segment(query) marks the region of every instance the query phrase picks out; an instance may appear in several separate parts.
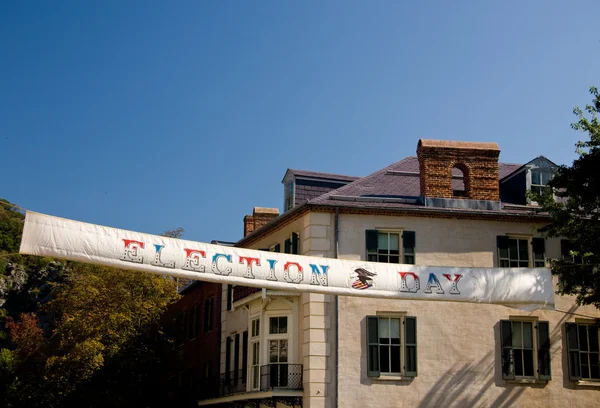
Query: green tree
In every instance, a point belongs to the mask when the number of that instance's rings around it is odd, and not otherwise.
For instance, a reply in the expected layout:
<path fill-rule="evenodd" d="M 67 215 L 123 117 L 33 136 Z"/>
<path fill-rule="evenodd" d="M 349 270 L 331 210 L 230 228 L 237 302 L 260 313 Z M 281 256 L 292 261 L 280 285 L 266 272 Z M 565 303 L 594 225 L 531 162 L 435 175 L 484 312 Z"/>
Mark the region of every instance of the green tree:
<path fill-rule="evenodd" d="M 600 308 L 600 191 L 600 124 L 598 118 L 600 111 L 600 95 L 596 87 L 589 88 L 594 100 L 583 109 L 576 107 L 573 112 L 579 119 L 571 125 L 573 129 L 587 133 L 589 140 L 577 142 L 576 147 L 578 157 L 571 166 L 560 166 L 554 177 L 549 183 L 548 192 L 554 192 L 538 198 L 541 212 L 549 213 L 551 222 L 539 230 L 551 237 L 560 237 L 569 240 L 572 248 L 571 259 L 557 259 L 551 261 L 552 272 L 558 277 L 558 293 L 576 295 L 578 304 L 591 305 Z"/>

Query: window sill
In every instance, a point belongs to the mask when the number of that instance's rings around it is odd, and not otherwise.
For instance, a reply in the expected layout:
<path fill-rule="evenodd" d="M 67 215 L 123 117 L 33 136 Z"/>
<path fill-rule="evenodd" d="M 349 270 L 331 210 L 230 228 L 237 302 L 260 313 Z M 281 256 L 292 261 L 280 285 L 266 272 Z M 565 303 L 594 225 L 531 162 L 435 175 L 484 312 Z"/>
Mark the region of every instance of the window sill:
<path fill-rule="evenodd" d="M 395 375 L 383 375 L 385 376 L 376 377 L 372 377 L 374 381 L 402 381 L 406 382 L 411 381 L 415 377 L 410 377 Z"/>
<path fill-rule="evenodd" d="M 577 383 L 578 386 L 594 387 L 599 387 L 600 389 L 600 380 L 581 380 L 577 381 Z"/>
<path fill-rule="evenodd" d="M 516 378 L 518 379 L 514 379 L 506 380 L 506 383 L 511 384 L 519 385 L 520 384 L 524 385 L 533 384 L 545 384 L 549 381 L 545 380 L 540 380 L 536 378 Z"/>

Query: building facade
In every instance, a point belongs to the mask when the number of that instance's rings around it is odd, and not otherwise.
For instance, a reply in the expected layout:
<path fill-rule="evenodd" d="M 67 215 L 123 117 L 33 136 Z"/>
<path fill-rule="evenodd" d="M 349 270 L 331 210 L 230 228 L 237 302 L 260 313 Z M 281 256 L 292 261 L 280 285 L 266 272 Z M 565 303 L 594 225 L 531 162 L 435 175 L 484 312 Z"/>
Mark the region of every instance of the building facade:
<path fill-rule="evenodd" d="M 436 301 L 412 301 L 288 292 L 223 285 L 220 294 L 219 394 L 199 399 L 199 406 L 405 407 L 525 406 L 529 407 L 598 406 L 600 399 L 600 378 L 598 325 L 599 311 L 591 306 L 578 307 L 571 296 L 555 296 L 556 310 L 525 311 L 498 305 Z M 258 209 L 244 220 L 244 237 L 235 245 L 246 248 L 352 260 L 449 267 L 504 267 L 511 268 L 547 266 L 549 259 L 563 257 L 577 261 L 566 240 L 545 238 L 537 231 L 548 219 L 535 211 L 536 202 L 528 192 L 546 193 L 545 185 L 556 169 L 556 164 L 541 156 L 524 165 L 500 163 L 497 144 L 420 140 L 416 157 L 409 157 L 365 177 L 358 178 L 288 170 L 284 179 L 284 214 Z M 368 290 L 368 285 L 355 285 L 356 291 Z M 256 218 L 262 225 L 253 225 Z"/>

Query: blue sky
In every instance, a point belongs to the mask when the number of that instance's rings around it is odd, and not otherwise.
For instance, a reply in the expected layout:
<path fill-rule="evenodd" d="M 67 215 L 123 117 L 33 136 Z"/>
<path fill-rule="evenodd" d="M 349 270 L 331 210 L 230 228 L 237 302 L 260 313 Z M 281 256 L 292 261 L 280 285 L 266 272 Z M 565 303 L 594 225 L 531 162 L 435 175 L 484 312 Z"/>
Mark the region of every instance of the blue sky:
<path fill-rule="evenodd" d="M 0 2 L 0 196 L 25 208 L 58 216 L 156 234 L 181 225 L 186 231 L 185 238 L 200 241 L 241 239 L 243 218 L 254 206 L 283 207 L 283 188 L 280 183 L 287 167 L 363 176 L 414 153 L 419 138 L 499 142 L 502 161 L 523 163 L 541 154 L 560 164 L 574 160 L 574 143 L 585 136 L 570 129 L 573 107 L 590 102 L 589 85 L 600 86 L 600 2 L 593 0 L 572 2 L 535 0 L 490 2 L 330 1 L 210 1 Z"/>

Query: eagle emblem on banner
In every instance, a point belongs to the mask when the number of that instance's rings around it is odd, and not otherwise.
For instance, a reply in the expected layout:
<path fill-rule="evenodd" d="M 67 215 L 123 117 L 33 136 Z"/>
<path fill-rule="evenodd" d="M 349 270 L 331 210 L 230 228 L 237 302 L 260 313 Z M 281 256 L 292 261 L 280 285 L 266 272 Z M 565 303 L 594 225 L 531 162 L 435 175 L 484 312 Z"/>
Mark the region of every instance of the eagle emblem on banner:
<path fill-rule="evenodd" d="M 361 290 L 367 289 L 373 286 L 373 277 L 377 275 L 376 273 L 367 270 L 363 268 L 357 268 L 351 276 L 351 279 L 355 279 L 352 285 L 353 288 Z"/>

